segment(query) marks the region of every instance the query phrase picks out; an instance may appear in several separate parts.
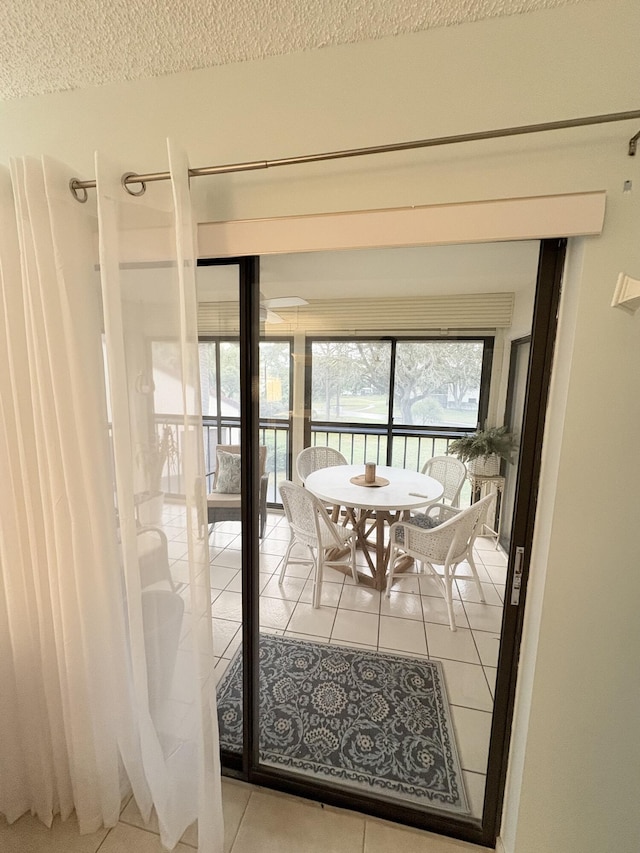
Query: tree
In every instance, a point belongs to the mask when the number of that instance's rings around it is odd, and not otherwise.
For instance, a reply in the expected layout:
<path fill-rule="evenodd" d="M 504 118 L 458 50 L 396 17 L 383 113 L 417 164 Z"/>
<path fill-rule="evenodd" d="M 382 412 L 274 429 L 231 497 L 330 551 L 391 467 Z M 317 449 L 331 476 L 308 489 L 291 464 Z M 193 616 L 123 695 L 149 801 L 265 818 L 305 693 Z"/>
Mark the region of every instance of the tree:
<path fill-rule="evenodd" d="M 210 415 L 216 413 L 210 411 L 211 403 L 211 396 L 215 398 L 216 382 L 215 357 L 215 344 L 208 342 L 202 342 L 198 344 L 201 393 L 201 397 L 202 411 L 203 415 Z"/>
<path fill-rule="evenodd" d="M 219 380 L 220 384 L 221 406 L 222 410 L 219 414 L 229 414 L 233 412 L 239 414 L 240 404 L 239 400 L 240 394 L 240 350 L 238 341 L 224 341 L 220 341 L 220 375 Z"/>
<path fill-rule="evenodd" d="M 480 386 L 483 344 L 475 341 L 434 341 L 406 342 L 402 341 L 397 344 L 394 391 L 394 414 L 399 413 L 401 422 L 409 425 L 414 423 L 414 407 L 416 403 L 431 398 L 436 402 L 446 405 L 449 391 L 453 399 L 455 407 L 459 408 L 469 391 Z"/>
<path fill-rule="evenodd" d="M 391 350 L 390 341 L 378 341 L 376 342 L 359 342 L 355 345 L 359 366 L 358 374 L 362 385 L 365 384 L 377 394 L 388 394 Z"/>
<path fill-rule="evenodd" d="M 432 396 L 442 390 L 444 381 L 434 344 L 425 342 L 398 342 L 396 353 L 394 393 L 394 417 L 399 411 L 400 421 L 404 424 L 414 424 L 413 408 L 415 404 Z"/>
<path fill-rule="evenodd" d="M 481 379 L 483 344 L 479 342 L 453 342 L 441 344 L 440 348 L 439 357 L 442 367 L 442 371 L 456 408 L 460 408 L 469 392 L 479 388 Z"/>
<path fill-rule="evenodd" d="M 398 341 L 396 348 L 394 383 L 393 416 L 397 423 L 435 425 L 446 423 L 445 409 L 449 403 L 458 410 L 471 390 L 479 389 L 481 376 L 483 343 L 479 341 Z M 340 397 L 349 393 L 358 396 L 365 390 L 386 397 L 390 389 L 391 341 L 314 341 L 312 349 L 312 398 L 315 417 L 323 417 L 327 420 L 340 419 Z"/>
<path fill-rule="evenodd" d="M 354 386 L 360 379 L 361 374 L 359 362 L 357 358 L 357 345 L 351 342 L 337 341 L 314 342 L 312 346 L 312 402 L 319 405 L 322 400 L 324 418 L 328 420 L 332 418 L 331 401 L 335 397 L 335 412 L 333 417 L 340 418 L 340 396 L 353 390 Z"/>

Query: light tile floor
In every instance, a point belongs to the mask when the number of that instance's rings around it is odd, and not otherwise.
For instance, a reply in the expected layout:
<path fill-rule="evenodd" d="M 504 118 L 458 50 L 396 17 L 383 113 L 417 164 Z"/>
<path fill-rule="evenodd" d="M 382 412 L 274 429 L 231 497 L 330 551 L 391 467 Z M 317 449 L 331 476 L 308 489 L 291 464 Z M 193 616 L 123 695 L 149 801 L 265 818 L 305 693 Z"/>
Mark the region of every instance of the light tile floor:
<path fill-rule="evenodd" d="M 479 604 L 476 590 L 464 568 L 456 585 L 458 632 L 450 632 L 443 600 L 426 575 L 399 578 L 390 599 L 332 570 L 326 573 L 320 610 L 311 608 L 311 582 L 306 568 L 292 567 L 282 588 L 277 584 L 278 572 L 289 537 L 284 516 L 270 512 L 266 536 L 260 546 L 261 630 L 323 642 L 364 647 L 414 657 L 438 658 L 442 660 L 466 787 L 474 816 L 481 812 L 506 568 L 505 555 L 488 539 L 477 540 L 476 557 L 487 604 Z M 227 779 L 223 779 L 225 853 L 385 853 L 398 849 L 406 853 L 481 853 L 482 848 Z M 9 827 L 0 815 L 0 852 L 9 853 L 163 853 L 154 821 L 145 826 L 133 802 L 128 802 L 116 827 L 80 837 L 74 816 L 64 823 L 56 818 L 51 830 L 27 814 Z M 240 525 L 229 523 L 218 525 L 210 536 L 212 605 L 214 616 L 214 641 L 221 676 L 241 642 Z M 165 509 L 165 531 L 170 538 L 171 571 L 180 585 L 186 548 L 180 508 Z M 191 852 L 198 842 L 192 826 L 176 849 L 177 853 Z"/>
<path fill-rule="evenodd" d="M 282 586 L 278 584 L 279 571 L 289 538 L 288 526 L 283 514 L 269 512 L 265 537 L 260 544 L 260 630 L 327 643 L 361 647 L 395 654 L 442 660 L 467 794 L 474 816 L 481 816 L 506 572 L 506 557 L 490 537 L 476 539 L 475 559 L 487 603 L 481 603 L 468 566 L 459 567 L 455 587 L 457 632 L 450 632 L 446 604 L 430 576 L 412 573 L 397 579 L 389 599 L 379 592 L 355 583 L 351 577 L 330 569 L 325 572 L 320 609 L 311 607 L 312 582 L 307 567 L 292 565 Z M 211 579 L 215 653 L 219 659 L 216 669 L 219 679 L 241 643 L 241 542 L 239 522 L 218 523 L 210 535 Z M 169 547 L 173 573 L 177 580 L 186 548 L 180 526 L 180 511 L 168 507 L 165 530 L 171 539 Z M 361 553 L 357 559 L 366 565 Z"/>
<path fill-rule="evenodd" d="M 223 803 L 225 827 L 224 853 L 386 853 L 397 850 L 412 853 L 481 853 L 487 849 L 420 831 L 402 828 L 397 825 L 259 788 L 229 779 L 223 779 Z M 74 816 L 62 823 L 57 817 L 50 831 L 34 817 L 26 815 L 9 827 L 0 816 L 0 850 L 4 853 L 127 853 L 163 853 L 154 819 L 146 827 L 134 803 L 130 801 L 122 811 L 119 823 L 111 829 L 80 836 Z M 175 849 L 176 853 L 192 853 L 198 843 L 195 828 L 191 826 Z"/>

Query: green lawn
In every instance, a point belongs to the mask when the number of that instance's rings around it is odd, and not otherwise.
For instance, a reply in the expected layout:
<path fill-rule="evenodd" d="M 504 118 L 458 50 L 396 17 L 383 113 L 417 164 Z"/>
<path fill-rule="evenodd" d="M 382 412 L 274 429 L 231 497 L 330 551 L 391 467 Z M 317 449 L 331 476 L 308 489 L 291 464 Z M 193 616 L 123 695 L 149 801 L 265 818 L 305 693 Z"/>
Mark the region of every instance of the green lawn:
<path fill-rule="evenodd" d="M 335 420 L 341 422 L 364 423 L 386 423 L 388 415 L 388 398 L 384 395 L 375 396 L 371 395 L 351 396 L 345 395 L 340 398 L 339 415 L 335 410 L 335 401 L 332 401 L 330 417 L 325 417 L 326 413 L 324 407 L 314 406 L 313 416 L 314 420 Z M 475 427 L 477 416 L 476 409 L 464 409 L 443 408 L 441 422 L 429 424 L 435 426 L 464 426 Z"/>

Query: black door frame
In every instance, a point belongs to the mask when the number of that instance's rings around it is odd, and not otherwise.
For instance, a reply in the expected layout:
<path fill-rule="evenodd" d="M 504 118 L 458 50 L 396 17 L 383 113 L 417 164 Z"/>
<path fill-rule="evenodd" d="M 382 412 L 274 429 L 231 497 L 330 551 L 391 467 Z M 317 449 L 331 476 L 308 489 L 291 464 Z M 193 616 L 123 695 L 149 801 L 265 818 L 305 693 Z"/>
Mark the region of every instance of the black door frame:
<path fill-rule="evenodd" d="M 516 385 L 520 352 L 525 345 L 530 351 L 531 336 L 528 335 L 511 340 L 504 422 L 510 432 L 520 428 L 524 415 L 524 411 L 519 413 L 517 420 L 514 420 L 515 411 Z M 511 537 L 511 529 L 505 537 L 504 524 L 501 524 L 499 541 L 504 550 L 509 548 Z M 510 481 L 506 479 L 504 491 L 501 497 L 501 514 L 506 504 L 507 487 Z M 511 498 L 515 499 L 515 486 Z M 510 511 L 513 517 L 514 503 Z M 528 352 L 526 366 L 528 370 Z M 525 377 L 525 392 L 526 390 L 526 375 Z M 514 472 L 517 474 L 517 464 Z M 503 468 L 507 467 L 503 461 Z"/>
<path fill-rule="evenodd" d="M 245 653 L 243 672 L 243 712 L 250 725 L 244 727 L 243 756 L 222 755 L 225 772 L 249 782 L 271 788 L 493 848 L 498 834 L 506 781 L 515 692 L 539 481 L 541 452 L 557 326 L 557 318 L 566 249 L 566 238 L 541 239 L 525 404 L 510 553 L 509 558 L 482 820 L 422 810 L 392 801 L 373 798 L 356 791 L 338 790 L 318 781 L 259 764 L 258 680 L 259 600 L 258 573 L 251 570 L 259 562 L 258 517 L 258 445 L 259 401 L 258 397 L 259 257 L 226 258 L 219 263 L 237 263 L 240 271 L 240 334 L 242 489 L 251 499 L 242 503 L 242 546 L 243 646 Z M 214 259 L 198 263 L 213 264 Z"/>
<path fill-rule="evenodd" d="M 482 843 L 493 846 L 499 830 L 506 780 L 519 658 L 540 474 L 541 455 L 557 329 L 557 322 L 567 241 L 561 238 L 541 240 L 531 336 L 526 398 L 521 437 L 520 455 L 505 596 L 505 600 L 493 711 L 483 815 L 483 823 L 487 831 Z M 516 576 L 516 567 L 520 568 L 520 577 Z"/>

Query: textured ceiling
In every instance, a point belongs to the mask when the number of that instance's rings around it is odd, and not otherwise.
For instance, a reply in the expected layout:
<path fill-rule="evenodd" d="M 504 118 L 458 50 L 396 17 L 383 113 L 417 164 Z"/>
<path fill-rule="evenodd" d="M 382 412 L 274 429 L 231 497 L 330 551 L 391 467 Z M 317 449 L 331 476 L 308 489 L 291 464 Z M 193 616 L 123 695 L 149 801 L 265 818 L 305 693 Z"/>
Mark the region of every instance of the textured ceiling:
<path fill-rule="evenodd" d="M 361 41 L 564 5 L 581 0 L 179 0 L 173 3 L 160 0 L 7 0 L 2 3 L 0 50 L 0 99 L 5 100 L 114 82 L 153 77 L 176 72 Z"/>

